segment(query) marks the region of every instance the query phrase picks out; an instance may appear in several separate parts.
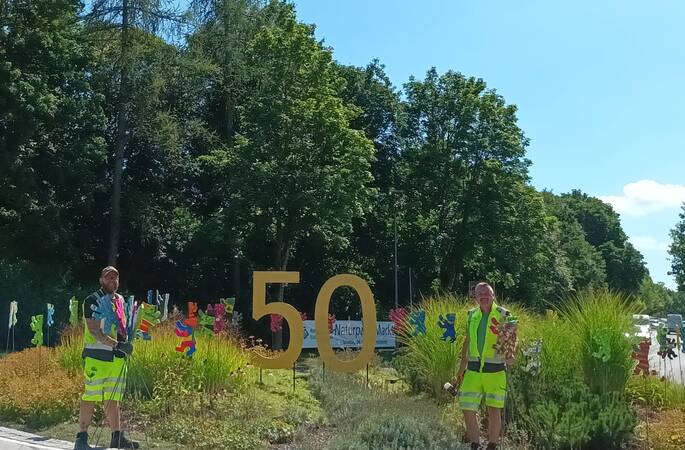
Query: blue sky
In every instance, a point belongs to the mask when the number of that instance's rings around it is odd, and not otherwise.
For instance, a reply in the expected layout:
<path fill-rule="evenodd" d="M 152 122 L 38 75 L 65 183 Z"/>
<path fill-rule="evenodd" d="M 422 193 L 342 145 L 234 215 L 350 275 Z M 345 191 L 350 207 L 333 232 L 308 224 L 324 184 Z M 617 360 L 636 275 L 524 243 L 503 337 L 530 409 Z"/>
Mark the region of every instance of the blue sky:
<path fill-rule="evenodd" d="M 528 155 L 532 160 L 532 185 L 559 193 L 577 188 L 612 203 L 621 215 L 622 225 L 633 243 L 643 253 L 653 279 L 674 288 L 674 279 L 667 275 L 670 266 L 666 249 L 670 241 L 668 233 L 678 220 L 679 207 L 685 200 L 685 112 L 685 1 L 665 0 L 655 3 L 627 0 L 525 1 L 403 0 L 296 0 L 299 20 L 317 25 L 317 36 L 334 49 L 334 57 L 343 64 L 365 65 L 375 57 L 381 61 L 394 84 L 399 87 L 413 75 L 420 79 L 432 65 L 442 72 L 452 69 L 470 76 L 481 77 L 509 101 L 519 106 L 519 124 L 531 140 Z"/>

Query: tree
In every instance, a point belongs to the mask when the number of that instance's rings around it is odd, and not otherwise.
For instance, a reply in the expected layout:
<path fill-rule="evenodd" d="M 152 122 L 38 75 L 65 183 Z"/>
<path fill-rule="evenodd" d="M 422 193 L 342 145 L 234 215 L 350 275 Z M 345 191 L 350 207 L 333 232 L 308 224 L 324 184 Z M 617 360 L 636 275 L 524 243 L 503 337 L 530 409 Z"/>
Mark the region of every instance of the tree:
<path fill-rule="evenodd" d="M 484 80 L 465 77 L 452 71 L 440 76 L 431 68 L 424 81 L 411 80 L 405 86 L 406 104 L 404 113 L 406 120 L 401 133 L 404 147 L 400 181 L 406 194 L 406 218 L 408 239 L 415 243 L 416 253 L 413 257 L 423 266 L 427 276 L 434 277 L 433 286 L 448 291 L 468 289 L 468 281 L 465 277 L 467 264 L 479 251 L 478 245 L 488 229 L 497 226 L 497 221 L 510 219 L 517 211 L 515 193 L 522 193 L 516 186 L 527 181 L 527 168 L 530 162 L 524 158 L 527 140 L 516 123 L 516 106 L 505 104 L 504 99 L 492 90 L 487 90 Z"/>
<path fill-rule="evenodd" d="M 579 223 L 583 230 L 587 242 L 600 252 L 604 262 L 608 287 L 630 294 L 637 292 L 642 281 L 648 273 L 642 256 L 627 239 L 627 237 L 620 224 L 620 218 L 610 205 L 605 203 L 578 190 L 574 190 L 570 193 L 560 195 L 559 199 L 568 209 L 565 213 L 568 221 L 572 217 Z"/>
<path fill-rule="evenodd" d="M 244 224 L 241 233 L 255 244 L 246 246 L 258 262 L 260 252 L 268 251 L 269 258 L 261 259 L 274 269 L 286 271 L 299 241 L 317 235 L 328 241 L 346 241 L 350 234 L 352 219 L 363 215 L 369 209 L 369 200 L 372 195 L 370 165 L 373 158 L 373 145 L 361 132 L 351 128 L 350 123 L 358 113 L 355 109 L 344 104 L 340 97 L 343 82 L 336 74 L 330 53 L 314 40 L 312 27 L 297 23 L 293 10 L 279 17 L 277 26 L 265 26 L 259 31 L 249 47 L 247 62 L 251 69 L 251 94 L 239 111 L 240 132 L 234 146 L 216 150 L 203 159 L 223 200 L 220 206 L 224 218 Z M 283 297 L 283 285 L 276 295 L 280 301 Z"/>
<path fill-rule="evenodd" d="M 3 3 L 4 7 L 0 12 L 0 158 L 0 230 L 0 255 L 13 258 L 26 259 L 49 268 L 57 276 L 71 273 L 79 264 L 93 256 L 85 249 L 84 242 L 91 240 L 88 223 L 96 210 L 95 196 L 99 189 L 105 155 L 101 133 L 104 123 L 101 97 L 92 90 L 91 80 L 90 49 L 79 40 L 79 28 L 75 25 L 78 1 L 66 0 L 48 1 L 44 0 L 28 1 L 17 0 Z"/>
<path fill-rule="evenodd" d="M 668 275 L 675 275 L 677 285 L 679 291 L 685 291 L 685 203 L 682 208 L 682 211 L 679 215 L 680 220 L 670 232 L 672 242 L 669 248 L 669 253 L 672 257 L 671 264 L 671 270 Z"/>
<path fill-rule="evenodd" d="M 6 305 L 12 298 L 21 302 L 19 321 L 26 321 L 33 314 L 43 312 L 46 299 L 68 298 L 79 291 L 79 273 L 94 258 L 89 246 L 98 239 L 91 225 L 98 217 L 97 193 L 101 190 L 106 154 L 101 134 L 105 124 L 101 96 L 92 89 L 91 49 L 80 41 L 80 30 L 77 23 L 78 0 L 3 0 L 0 4 L 0 187 L 0 296 Z M 25 327 L 17 328 L 17 347 L 21 348 L 30 338 Z"/>
<path fill-rule="evenodd" d="M 116 132 L 113 137 L 114 142 L 110 143 L 114 149 L 114 158 L 112 166 L 112 186 L 110 220 L 109 246 L 107 260 L 109 264 L 115 264 L 118 258 L 121 223 L 121 209 L 122 181 L 127 148 L 131 133 L 128 121 L 131 106 L 130 85 L 130 72 L 136 58 L 135 49 L 135 39 L 137 35 L 146 34 L 137 32 L 157 33 L 163 24 L 180 22 L 181 17 L 172 6 L 174 2 L 170 0 L 94 0 L 82 18 L 88 29 L 88 33 L 96 36 L 104 33 L 104 38 L 111 38 L 111 29 L 116 29 L 118 34 L 119 52 L 116 82 L 118 86 L 116 101 Z"/>

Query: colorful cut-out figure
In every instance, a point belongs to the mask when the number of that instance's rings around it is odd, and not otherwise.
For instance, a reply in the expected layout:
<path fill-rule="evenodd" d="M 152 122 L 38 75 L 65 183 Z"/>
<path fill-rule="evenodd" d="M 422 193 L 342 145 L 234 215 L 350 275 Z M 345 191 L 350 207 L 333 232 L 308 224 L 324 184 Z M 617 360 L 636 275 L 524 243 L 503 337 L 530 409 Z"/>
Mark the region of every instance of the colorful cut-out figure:
<path fill-rule="evenodd" d="M 396 335 L 397 334 L 405 330 L 407 326 L 407 318 L 408 312 L 404 308 L 398 307 L 400 308 L 391 309 L 389 313 L 389 317 L 393 324 L 393 329 Z"/>
<path fill-rule="evenodd" d="M 79 303 L 75 296 L 73 296 L 69 301 L 69 311 L 70 315 L 69 319 L 69 323 L 73 326 L 77 325 L 79 321 L 79 315 L 78 313 Z"/>
<path fill-rule="evenodd" d="M 196 343 L 194 337 L 193 328 L 185 324 L 179 320 L 176 324 L 175 334 L 180 337 L 184 338 L 180 344 L 176 347 L 176 351 L 185 353 L 187 356 L 192 357 L 196 350 Z"/>
<path fill-rule="evenodd" d="M 43 327 L 44 323 L 43 318 L 43 314 L 35 316 L 32 316 L 30 326 L 34 333 L 34 337 L 30 340 L 35 346 L 39 347 L 43 345 Z"/>
<path fill-rule="evenodd" d="M 138 310 L 138 315 L 140 322 L 139 329 L 141 337 L 145 340 L 151 340 L 150 329 L 161 322 L 161 313 L 156 306 L 148 303 L 143 303 Z"/>
<path fill-rule="evenodd" d="M 188 313 L 187 318 L 183 322 L 194 329 L 196 329 L 198 325 L 197 314 L 198 308 L 196 302 L 188 302 Z"/>
<path fill-rule="evenodd" d="M 453 313 L 448 313 L 444 318 L 442 314 L 439 315 L 438 322 L 438 326 L 444 329 L 441 339 L 453 343 L 456 341 L 456 336 L 455 325 L 456 315 Z"/>
<path fill-rule="evenodd" d="M 641 373 L 646 376 L 650 374 L 649 367 L 649 350 L 651 346 L 651 340 L 644 340 L 639 343 L 639 351 L 632 354 L 632 358 L 637 360 L 638 363 L 634 370 L 634 374 L 639 374 Z"/>
<path fill-rule="evenodd" d="M 424 310 L 419 310 L 410 314 L 409 319 L 409 323 L 413 328 L 412 336 L 416 336 L 420 334 L 426 335 L 426 326 L 425 322 L 426 314 Z"/>

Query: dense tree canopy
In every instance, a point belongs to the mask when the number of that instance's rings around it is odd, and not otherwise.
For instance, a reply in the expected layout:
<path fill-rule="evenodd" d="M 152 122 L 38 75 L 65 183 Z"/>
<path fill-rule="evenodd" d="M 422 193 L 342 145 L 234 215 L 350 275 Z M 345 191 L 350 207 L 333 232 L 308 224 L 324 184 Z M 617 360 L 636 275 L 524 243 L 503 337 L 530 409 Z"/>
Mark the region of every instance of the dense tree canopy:
<path fill-rule="evenodd" d="M 84 7 L 74 0 L 3 0 L 0 13 L 0 300 L 17 299 L 25 305 L 23 314 L 35 313 L 48 301 L 59 304 L 94 287 L 100 267 L 115 256 L 122 270 L 122 289 L 140 295 L 155 287 L 170 292 L 175 303 L 238 295 L 238 309 L 249 313 L 252 270 L 301 270 L 301 284 L 274 292 L 311 315 L 317 289 L 332 275 L 347 272 L 361 274 L 373 288 L 381 314 L 394 305 L 394 247 L 397 238 L 399 303 L 408 304 L 410 281 L 415 297 L 440 292 L 464 294 L 473 281 L 486 279 L 495 284 L 498 294 L 538 309 L 579 289 L 611 289 L 640 296 L 649 312 L 681 309 L 683 298 L 650 279 L 641 255 L 629 242 L 612 207 L 578 190 L 559 195 L 535 190 L 529 182 L 528 138 L 517 122 L 517 109 L 483 81 L 452 70 L 442 73 L 433 68 L 396 89 L 378 59 L 361 68 L 337 64 L 332 50 L 314 38 L 314 27 L 298 21 L 292 4 L 254 0 L 194 0 L 187 13 L 164 6 L 174 2 L 99 0 Z M 682 290 L 685 286 L 685 210 L 672 233 L 673 271 Z M 341 316 L 359 314 L 354 296 L 341 290 L 330 309 Z"/>

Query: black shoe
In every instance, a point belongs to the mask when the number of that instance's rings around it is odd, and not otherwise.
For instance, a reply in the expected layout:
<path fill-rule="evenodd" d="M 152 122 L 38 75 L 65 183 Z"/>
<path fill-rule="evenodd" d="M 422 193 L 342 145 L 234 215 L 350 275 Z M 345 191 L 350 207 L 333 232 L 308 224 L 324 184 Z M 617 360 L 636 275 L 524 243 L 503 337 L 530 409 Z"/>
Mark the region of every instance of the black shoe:
<path fill-rule="evenodd" d="M 470 446 L 470 450 L 480 450 L 480 444 L 478 443 L 471 443 Z"/>
<path fill-rule="evenodd" d="M 75 447 L 74 445 L 74 450 L 94 450 L 88 443 L 88 433 L 86 432 L 79 432 L 76 436 Z"/>
<path fill-rule="evenodd" d="M 121 449 L 139 449 L 139 442 L 132 441 L 126 438 L 123 431 L 114 431 L 112 435 L 110 446 L 110 448 Z"/>
<path fill-rule="evenodd" d="M 486 450 L 497 450 L 497 443 L 488 443 Z"/>

